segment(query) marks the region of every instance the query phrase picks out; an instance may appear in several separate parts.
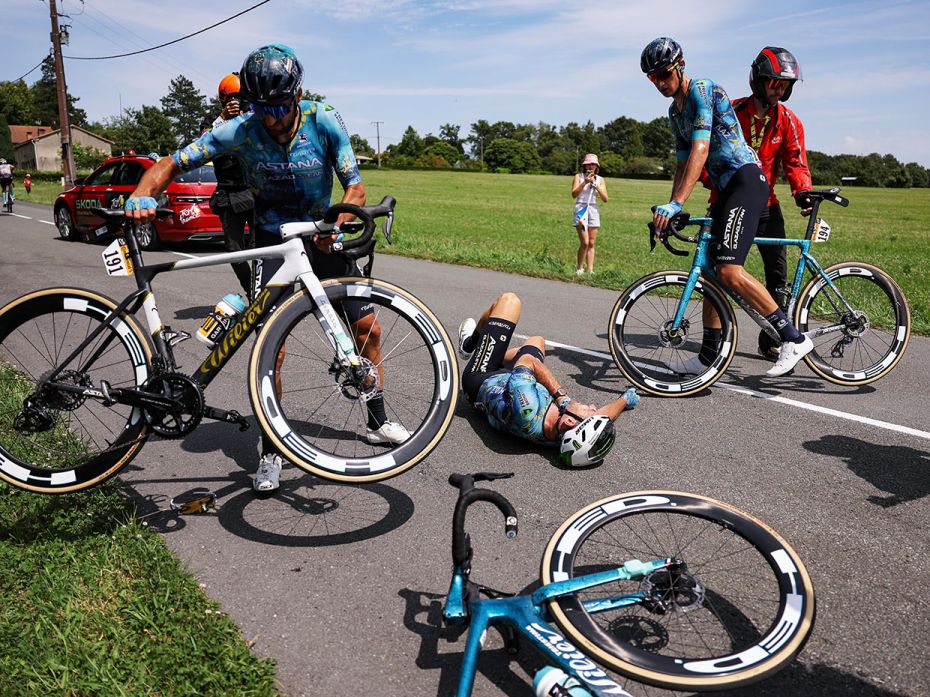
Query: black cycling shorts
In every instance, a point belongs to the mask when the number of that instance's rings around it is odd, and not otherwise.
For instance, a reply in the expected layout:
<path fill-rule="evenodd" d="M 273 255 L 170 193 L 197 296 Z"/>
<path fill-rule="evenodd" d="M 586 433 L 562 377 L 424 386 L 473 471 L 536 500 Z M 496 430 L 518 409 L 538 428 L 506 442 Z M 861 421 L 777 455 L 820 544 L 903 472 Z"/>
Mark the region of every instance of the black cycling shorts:
<path fill-rule="evenodd" d="M 743 265 L 752 246 L 758 226 L 761 213 L 766 207 L 769 194 L 769 186 L 764 174 L 757 164 L 746 164 L 734 174 L 711 208 L 710 214 L 713 219 L 712 232 L 717 240 L 710 248 L 710 256 L 714 263 Z"/>
<path fill-rule="evenodd" d="M 469 402 L 473 403 L 484 380 L 491 376 L 506 371 L 503 367 L 505 357 L 516 326 L 513 322 L 491 316 L 476 339 L 476 348 L 463 371 L 462 388 Z"/>
<path fill-rule="evenodd" d="M 342 277 L 364 277 L 356 262 L 338 253 L 326 254 L 320 251 L 310 238 L 304 238 L 304 246 L 314 272 L 320 280 Z M 255 261 L 253 284 L 256 298 L 261 289 L 283 264 L 284 260 L 280 258 L 266 258 Z M 354 324 L 364 317 L 374 314 L 374 309 L 371 303 L 355 300 L 348 300 L 333 304 L 339 315 L 344 315 L 350 324 Z M 277 245 L 281 243 L 281 237 L 256 229 L 255 240 L 255 248 Z"/>

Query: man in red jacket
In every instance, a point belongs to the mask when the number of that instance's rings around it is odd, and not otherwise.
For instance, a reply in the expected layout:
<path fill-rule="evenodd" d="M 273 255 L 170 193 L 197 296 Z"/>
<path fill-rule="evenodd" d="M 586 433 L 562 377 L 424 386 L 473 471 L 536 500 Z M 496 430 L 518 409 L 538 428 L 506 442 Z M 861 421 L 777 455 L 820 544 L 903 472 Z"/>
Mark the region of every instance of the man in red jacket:
<path fill-rule="evenodd" d="M 810 215 L 811 204 L 807 193 L 813 188 L 805 149 L 803 125 L 796 115 L 782 103 L 790 97 L 795 82 L 802 78 L 799 63 L 792 53 L 781 47 L 765 47 L 751 64 L 750 83 L 753 96 L 733 100 L 733 106 L 747 143 L 756 151 L 770 187 L 768 206 L 762 213 L 756 237 L 785 238 L 785 223 L 774 186 L 781 168 L 784 172 L 792 194 L 803 215 Z M 778 304 L 785 311 L 788 298 L 786 246 L 758 245 L 764 263 L 766 288 Z M 764 332 L 759 333 L 759 353 L 773 360 L 777 358 L 779 345 Z"/>

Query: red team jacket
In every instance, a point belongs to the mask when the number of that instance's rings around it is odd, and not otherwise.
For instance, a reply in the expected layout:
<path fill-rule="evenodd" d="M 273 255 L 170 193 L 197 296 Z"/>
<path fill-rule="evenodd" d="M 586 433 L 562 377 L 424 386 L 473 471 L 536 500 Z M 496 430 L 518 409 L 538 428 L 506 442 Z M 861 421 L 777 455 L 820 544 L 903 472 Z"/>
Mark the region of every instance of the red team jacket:
<path fill-rule="evenodd" d="M 750 97 L 735 99 L 732 103 L 746 141 L 757 153 L 770 187 L 769 206 L 778 203 L 774 187 L 779 172 L 783 167 L 792 195 L 812 188 L 812 181 L 807 161 L 803 125 L 794 112 L 779 102 L 767 112 L 768 121 L 752 118 L 756 114 L 754 100 Z M 709 186 L 706 172 L 702 172 L 701 181 Z M 711 202 L 715 200 L 717 191 L 711 191 Z M 757 141 L 761 130 L 761 142 Z"/>

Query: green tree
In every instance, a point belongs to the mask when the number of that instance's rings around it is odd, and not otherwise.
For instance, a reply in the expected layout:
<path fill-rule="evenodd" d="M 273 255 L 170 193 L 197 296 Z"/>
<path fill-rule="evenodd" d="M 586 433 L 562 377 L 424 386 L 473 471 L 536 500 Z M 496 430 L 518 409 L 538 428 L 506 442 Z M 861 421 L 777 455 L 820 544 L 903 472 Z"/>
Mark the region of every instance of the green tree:
<path fill-rule="evenodd" d="M 206 120 L 213 121 L 217 114 L 209 113 L 208 104 L 206 98 L 194 85 L 190 80 L 183 75 L 179 75 L 170 82 L 168 94 L 161 98 L 162 113 L 169 120 L 176 145 L 183 145 L 196 139 L 202 132 L 201 125 Z"/>
<path fill-rule="evenodd" d="M 490 169 L 506 169 L 515 173 L 541 170 L 541 163 L 534 144 L 509 138 L 495 138 L 485 150 L 485 161 Z"/>
<path fill-rule="evenodd" d="M 23 79 L 17 81 L 6 81 L 0 82 L 0 114 L 6 117 L 7 123 L 14 125 L 30 125 L 36 122 L 33 103 L 33 95 Z"/>
<path fill-rule="evenodd" d="M 310 90 L 304 90 L 302 94 L 302 100 L 314 101 L 319 102 L 326 103 L 326 96 L 318 93 L 313 92 Z"/>
<path fill-rule="evenodd" d="M 584 127 L 575 122 L 571 122 L 559 130 L 565 147 L 570 152 L 574 151 L 575 161 L 572 171 L 580 171 L 580 161 L 586 153 L 597 153 L 600 148 L 600 140 L 592 122 L 588 121 Z"/>
<path fill-rule="evenodd" d="M 674 140 L 668 119 L 664 117 L 659 117 L 642 125 L 641 138 L 643 149 L 643 154 L 649 157 L 664 159 L 674 152 Z"/>
<path fill-rule="evenodd" d="M 464 154 L 463 140 L 459 137 L 461 126 L 449 123 L 447 123 L 440 126 L 439 134 L 439 138 L 453 147 L 460 154 Z"/>
<path fill-rule="evenodd" d="M 10 162 L 14 162 L 14 151 L 10 133 L 9 125 L 6 116 L 0 112 L 0 156 Z"/>
<path fill-rule="evenodd" d="M 482 159 L 483 150 L 488 146 L 493 139 L 491 125 L 488 121 L 481 119 L 471 125 L 469 136 L 464 140 L 470 144 L 471 153 L 474 159 Z"/>
<path fill-rule="evenodd" d="M 645 154 L 642 139 L 643 124 L 637 120 L 622 116 L 606 124 L 598 129 L 599 139 L 599 149 L 615 153 L 627 159 Z"/>
<path fill-rule="evenodd" d="M 440 141 L 425 149 L 423 154 L 420 159 L 429 157 L 431 164 L 424 163 L 425 166 L 441 168 L 450 167 L 463 157 L 463 154 L 452 145 L 445 141 Z"/>
<path fill-rule="evenodd" d="M 60 128 L 58 105 L 57 82 L 55 74 L 54 61 L 51 55 L 42 62 L 42 77 L 31 87 L 33 107 L 32 116 L 37 124 L 49 125 L 55 128 Z M 75 105 L 80 100 L 69 93 L 66 94 L 69 118 L 71 125 L 83 126 L 86 122 L 86 112 Z"/>
<path fill-rule="evenodd" d="M 924 188 L 930 186 L 930 171 L 915 162 L 905 164 L 905 168 L 910 177 L 912 186 Z"/>
<path fill-rule="evenodd" d="M 391 153 L 394 154 L 415 159 L 419 157 L 423 151 L 423 142 L 417 132 L 412 126 L 408 126 L 400 142 L 395 145 L 390 146 Z"/>
<path fill-rule="evenodd" d="M 176 149 L 178 144 L 170 120 L 158 107 L 145 105 L 140 109 L 125 109 L 123 115 L 105 121 L 105 137 L 115 142 L 113 148 L 115 152 L 125 152 L 131 149 L 141 154 L 153 153 L 166 154 Z"/>
<path fill-rule="evenodd" d="M 349 138 L 351 147 L 356 155 L 363 155 L 373 157 L 375 156 L 375 151 L 366 139 L 357 134 L 351 134 Z"/>
<path fill-rule="evenodd" d="M 599 155 L 600 167 L 600 172 L 603 176 L 618 177 L 624 173 L 624 169 L 625 163 L 622 157 L 610 151 L 604 151 Z"/>
<path fill-rule="evenodd" d="M 107 157 L 107 153 L 103 152 L 92 147 L 87 147 L 78 142 L 72 142 L 72 151 L 75 167 L 79 171 L 91 171 Z M 61 155 L 60 149 L 58 154 Z"/>

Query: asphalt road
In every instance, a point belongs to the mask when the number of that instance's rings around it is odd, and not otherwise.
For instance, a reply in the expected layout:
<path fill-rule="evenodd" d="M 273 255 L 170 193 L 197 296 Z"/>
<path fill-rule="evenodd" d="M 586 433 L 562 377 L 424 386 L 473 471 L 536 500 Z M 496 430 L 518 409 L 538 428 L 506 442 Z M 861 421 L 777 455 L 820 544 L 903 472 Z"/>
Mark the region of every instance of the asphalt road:
<path fill-rule="evenodd" d="M 231 425 L 208 422 L 182 441 L 150 441 L 122 476 L 137 493 L 147 519 L 238 624 L 256 652 L 276 658 L 283 690 L 290 695 L 452 695 L 465 640 L 440 625 L 440 607 L 450 577 L 450 519 L 456 492 L 445 482 L 451 471 L 514 471 L 517 477 L 494 485 L 511 499 L 521 515 L 520 537 L 504 541 L 495 515 L 476 506 L 469 520 L 476 548 L 473 579 L 504 590 L 521 590 L 536 581 L 542 548 L 561 521 L 583 505 L 611 493 L 649 488 L 671 488 L 709 495 L 748 510 L 783 534 L 806 561 L 819 597 L 814 635 L 794 667 L 737 695 L 930 695 L 930 657 L 923 643 L 929 635 L 930 417 L 927 410 L 929 339 L 914 336 L 901 364 L 881 382 L 855 390 L 824 383 L 802 365 L 793 376 L 775 380 L 761 377 L 768 365 L 753 357 L 754 327 L 742 314 L 743 340 L 725 381 L 701 396 L 681 401 L 644 398 L 637 409 L 620 417 L 618 443 L 603 467 L 584 471 L 559 469 L 553 453 L 496 435 L 462 403 L 447 436 L 427 461 L 398 478 L 373 486 L 353 487 L 322 483 L 293 468 L 285 469 L 280 494 L 267 500 L 252 497 L 249 475 L 257 464 L 256 429 L 241 433 Z M 606 328 L 615 293 L 582 286 L 381 255 L 373 274 L 407 288 L 430 305 L 452 335 L 462 316 L 477 316 L 500 291 L 514 290 L 525 300 L 521 334 L 540 334 L 567 347 L 552 349 L 549 363 L 575 397 L 600 404 L 627 386 L 607 355 Z M 59 283 L 94 288 L 118 299 L 132 287 L 129 279 L 107 279 L 97 247 L 59 240 L 48 207 L 18 204 L 15 216 L 0 214 L 0 305 L 26 291 Z M 238 285 L 228 266 L 167 276 L 156 287 L 161 312 L 173 326 L 193 332 L 212 304 Z M 531 696 L 530 679 L 541 660 L 529 649 L 509 658 L 493 633 L 479 666 L 475 695 Z M 241 353 L 209 389 L 208 403 L 252 414 L 245 388 L 245 351 Z M 170 498 L 201 485 L 218 492 L 218 513 L 178 518 L 159 512 Z M 209 252 L 211 247 L 179 247 L 145 256 L 150 262 Z M 201 345 L 189 340 L 178 348 L 179 361 L 189 370 L 201 359 Z M 653 690 L 630 684 L 633 694 L 657 694 Z"/>

